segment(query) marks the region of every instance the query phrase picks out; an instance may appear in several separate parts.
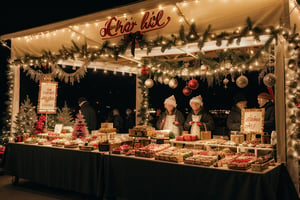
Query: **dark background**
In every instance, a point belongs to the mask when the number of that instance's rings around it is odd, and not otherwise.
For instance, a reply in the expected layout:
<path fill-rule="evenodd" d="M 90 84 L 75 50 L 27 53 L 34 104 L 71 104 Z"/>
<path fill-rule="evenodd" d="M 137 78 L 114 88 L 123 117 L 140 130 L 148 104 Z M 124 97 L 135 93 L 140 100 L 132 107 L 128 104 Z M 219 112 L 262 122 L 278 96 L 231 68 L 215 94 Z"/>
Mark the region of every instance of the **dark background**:
<path fill-rule="evenodd" d="M 58 94 L 57 105 L 60 109 L 65 103 L 76 113 L 78 108 L 77 101 L 80 96 L 85 96 L 99 113 L 98 117 L 100 121 L 105 120 L 107 114 L 112 108 L 116 107 L 120 109 L 122 116 L 127 108 L 135 108 L 135 76 L 123 75 L 119 73 L 115 74 L 111 72 L 104 74 L 102 70 L 96 71 L 89 69 L 87 74 L 77 83 L 72 86 L 63 82 L 59 82 L 58 87 Z M 58 6 L 62 3 L 53 1 L 49 2 L 41 1 L 38 3 L 28 1 L 24 2 L 20 2 L 16 5 L 8 6 L 0 11 L 0 35 L 11 33 L 59 21 L 76 17 L 95 12 L 139 1 L 112 1 L 108 2 L 98 1 L 87 0 L 83 1 L 73 1 L 65 6 Z M 223 85 L 221 80 L 220 84 L 215 83 L 212 87 L 208 87 L 207 83 L 198 79 L 200 86 L 189 96 L 184 96 L 182 90 L 186 84 L 186 81 L 179 79 L 179 84 L 176 89 L 172 89 L 168 86 L 160 83 L 155 83 L 154 87 L 150 89 L 150 107 L 155 109 L 159 108 L 163 109 L 163 101 L 168 97 L 174 94 L 176 98 L 179 110 L 186 114 L 190 108 L 188 102 L 191 97 L 201 94 L 206 108 L 210 110 L 218 109 L 229 110 L 232 104 L 232 98 L 237 92 L 242 91 L 249 97 L 249 107 L 253 107 L 257 106 L 256 96 L 258 92 L 267 89 L 264 85 L 258 81 L 258 72 L 245 73 L 249 80 L 249 85 L 243 89 L 238 88 L 234 82 L 229 82 L 227 90 Z M 10 53 L 8 49 L 0 46 L 0 77 L 1 85 L 0 89 L 1 99 L 0 105 L 1 111 L 1 119 L 5 117 L 7 96 L 7 80 L 6 76 L 7 68 L 7 62 Z M 37 105 L 39 85 L 28 77 L 21 69 L 21 75 L 20 102 L 23 102 L 28 94 L 33 105 Z M 3 119 L 0 122 L 0 131 L 3 124 Z M 228 77 L 229 81 L 232 78 Z"/>

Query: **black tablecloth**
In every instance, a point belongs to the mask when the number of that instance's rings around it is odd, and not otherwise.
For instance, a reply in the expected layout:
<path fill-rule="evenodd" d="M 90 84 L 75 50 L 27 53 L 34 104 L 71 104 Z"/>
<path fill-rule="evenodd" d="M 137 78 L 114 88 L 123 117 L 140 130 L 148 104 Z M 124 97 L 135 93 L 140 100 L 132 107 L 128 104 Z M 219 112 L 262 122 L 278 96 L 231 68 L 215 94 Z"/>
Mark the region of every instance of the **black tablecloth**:
<path fill-rule="evenodd" d="M 298 195 L 287 171 L 284 165 L 280 165 L 266 173 L 255 173 L 239 171 L 223 170 L 212 168 L 208 168 L 182 164 L 172 164 L 165 162 L 153 161 L 142 159 L 119 156 L 106 156 L 106 166 L 109 171 L 106 184 L 107 187 L 105 191 L 109 198 L 118 197 L 126 199 L 180 199 L 193 199 L 210 200 L 214 199 L 231 200 L 285 200 L 298 199 Z"/>
<path fill-rule="evenodd" d="M 81 193 L 98 196 L 102 194 L 101 190 L 103 187 L 102 181 L 103 171 L 103 156 L 99 153 L 88 152 L 61 148 L 54 148 L 35 145 L 19 144 L 9 143 L 6 149 L 5 156 L 5 170 L 12 175 L 52 187 L 64 189 Z"/>
<path fill-rule="evenodd" d="M 50 186 L 96 196 L 100 199 L 124 199 L 133 200 L 137 199 L 141 200 L 154 199 L 188 199 L 215 200 L 213 199 L 236 200 L 299 200 L 298 195 L 285 166 L 282 164 L 265 173 L 255 173 L 240 171 L 225 170 L 214 168 L 209 168 L 190 165 L 164 162 L 148 159 L 104 154 L 95 152 L 87 152 L 76 150 L 71 150 L 60 148 L 54 148 L 35 145 L 18 144 L 10 143 L 7 147 L 5 155 L 5 168 L 10 174 Z"/>

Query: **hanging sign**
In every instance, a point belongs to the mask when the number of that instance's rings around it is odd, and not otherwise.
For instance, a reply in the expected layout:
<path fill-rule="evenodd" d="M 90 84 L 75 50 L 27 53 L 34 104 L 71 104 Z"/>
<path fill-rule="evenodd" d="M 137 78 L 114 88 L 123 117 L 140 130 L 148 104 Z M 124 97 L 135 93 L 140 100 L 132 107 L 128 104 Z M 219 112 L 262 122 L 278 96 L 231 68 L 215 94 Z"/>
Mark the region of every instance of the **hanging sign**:
<path fill-rule="evenodd" d="M 260 109 L 242 109 L 241 122 L 241 132 L 246 133 L 263 133 L 264 126 L 264 122 L 265 110 L 264 108 Z"/>
<path fill-rule="evenodd" d="M 158 10 L 149 10 L 144 13 L 141 19 L 130 17 L 117 17 L 115 16 L 111 18 L 107 21 L 106 22 L 104 27 L 100 28 L 100 35 L 102 39 L 108 39 L 116 37 L 138 31 L 145 32 L 151 31 L 163 28 L 164 27 L 170 23 L 171 17 L 169 16 L 164 16 L 164 11 L 162 10 L 156 11 Z"/>
<path fill-rule="evenodd" d="M 57 109 L 56 108 L 57 90 L 57 82 L 49 81 L 40 81 L 39 93 L 38 106 L 38 112 L 40 113 L 55 114 Z"/>

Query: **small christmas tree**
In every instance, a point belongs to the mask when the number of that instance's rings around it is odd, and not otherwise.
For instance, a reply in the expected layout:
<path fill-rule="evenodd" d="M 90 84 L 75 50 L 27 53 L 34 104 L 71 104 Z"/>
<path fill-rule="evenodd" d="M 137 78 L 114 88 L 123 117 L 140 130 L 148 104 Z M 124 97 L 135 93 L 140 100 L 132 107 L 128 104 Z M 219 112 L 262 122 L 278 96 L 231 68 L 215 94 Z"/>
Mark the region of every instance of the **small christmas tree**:
<path fill-rule="evenodd" d="M 37 115 L 35 110 L 35 106 L 32 105 L 28 96 L 27 96 L 26 100 L 21 105 L 15 121 L 14 120 L 15 125 L 14 129 L 15 131 L 14 135 L 17 136 L 21 136 L 25 133 L 32 134 L 35 132 L 35 124 L 37 120 Z"/>
<path fill-rule="evenodd" d="M 76 119 L 73 131 L 73 135 L 72 133 L 74 139 L 77 138 L 84 138 L 88 132 L 85 121 L 81 113 L 80 112 L 76 115 Z"/>
<path fill-rule="evenodd" d="M 58 108 L 57 121 L 58 124 L 63 124 L 65 126 L 73 126 L 74 124 L 72 114 L 70 109 L 67 105 L 65 101 L 65 104 L 63 108 L 61 109 Z"/>

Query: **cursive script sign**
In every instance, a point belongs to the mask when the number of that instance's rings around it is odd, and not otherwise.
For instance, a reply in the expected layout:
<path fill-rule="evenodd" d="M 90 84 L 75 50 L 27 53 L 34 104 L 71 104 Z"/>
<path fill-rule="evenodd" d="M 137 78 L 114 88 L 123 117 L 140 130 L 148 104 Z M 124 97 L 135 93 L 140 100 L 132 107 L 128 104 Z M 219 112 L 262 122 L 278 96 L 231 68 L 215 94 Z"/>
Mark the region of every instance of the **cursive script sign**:
<path fill-rule="evenodd" d="M 122 17 L 119 18 L 115 17 L 110 18 L 105 24 L 105 27 L 100 28 L 100 35 L 102 39 L 107 39 L 116 37 L 133 32 L 139 31 L 146 32 L 154 30 L 163 28 L 164 27 L 170 22 L 171 18 L 169 16 L 165 18 L 164 16 L 164 12 L 163 10 L 159 10 L 158 12 L 154 10 L 150 11 L 146 11 L 143 15 L 143 16 L 139 21 L 134 18 L 130 18 L 130 19 Z"/>
<path fill-rule="evenodd" d="M 56 108 L 57 90 L 57 82 L 45 81 L 41 81 L 40 84 L 39 93 L 38 108 L 38 112 L 40 113 L 55 114 L 56 112 Z"/>
<path fill-rule="evenodd" d="M 243 109 L 241 115 L 242 113 L 241 122 L 241 131 L 244 133 L 263 133 L 264 125 L 264 118 L 265 112 L 264 108 L 262 109 Z"/>

